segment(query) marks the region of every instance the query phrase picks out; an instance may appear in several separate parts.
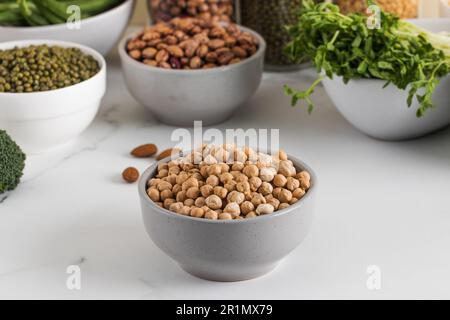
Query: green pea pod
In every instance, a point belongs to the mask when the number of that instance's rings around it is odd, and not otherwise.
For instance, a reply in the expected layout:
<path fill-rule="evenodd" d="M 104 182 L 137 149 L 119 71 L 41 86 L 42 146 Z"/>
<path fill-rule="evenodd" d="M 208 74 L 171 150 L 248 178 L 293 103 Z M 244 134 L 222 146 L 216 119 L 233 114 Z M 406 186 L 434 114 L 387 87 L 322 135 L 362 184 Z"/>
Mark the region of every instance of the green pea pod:
<path fill-rule="evenodd" d="M 42 15 L 52 24 L 64 24 L 66 21 L 46 8 L 46 7 L 42 5 L 41 1 L 35 1 L 35 4 L 39 10 Z"/>
<path fill-rule="evenodd" d="M 10 9 L 6 11 L 0 11 L 0 25 L 7 26 L 18 26 L 26 24 L 21 14 L 21 12 L 19 8 L 15 8 L 17 9 Z"/>
<path fill-rule="evenodd" d="M 6 1 L 4 2 L 0 2 L 0 12 L 5 11 L 18 9 L 19 7 L 16 1 Z"/>
<path fill-rule="evenodd" d="M 74 5 L 79 6 L 81 11 L 84 15 L 91 16 L 104 12 L 112 8 L 124 0 L 75 0 L 69 1 L 59 1 L 68 5 Z"/>
<path fill-rule="evenodd" d="M 69 19 L 70 15 L 67 11 L 68 4 L 54 0 L 40 0 L 42 6 L 43 6 L 53 13 L 66 21 Z"/>
<path fill-rule="evenodd" d="M 37 12 L 37 8 L 28 0 L 18 0 L 18 3 L 23 17 L 27 22 L 29 25 L 34 26 L 41 26 L 50 24 L 48 20 Z"/>

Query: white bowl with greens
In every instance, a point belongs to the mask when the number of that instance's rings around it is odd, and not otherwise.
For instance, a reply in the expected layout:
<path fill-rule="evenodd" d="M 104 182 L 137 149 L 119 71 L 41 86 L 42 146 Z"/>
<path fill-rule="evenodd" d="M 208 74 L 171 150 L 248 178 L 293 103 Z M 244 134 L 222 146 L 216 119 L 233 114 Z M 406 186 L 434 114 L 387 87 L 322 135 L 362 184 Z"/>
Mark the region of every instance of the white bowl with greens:
<path fill-rule="evenodd" d="M 450 124 L 450 37 L 440 32 L 450 30 L 450 21 L 446 19 L 420 19 L 403 22 L 392 15 L 382 13 L 381 26 L 373 29 L 369 28 L 367 16 L 360 14 L 342 15 L 337 6 L 328 3 L 316 5 L 309 0 L 305 0 L 299 23 L 290 30 L 295 39 L 287 49 L 295 58 L 304 53 L 311 58 L 321 76 L 310 88 L 304 91 L 299 91 L 286 87 L 287 94 L 291 95 L 294 106 L 300 100 L 306 100 L 311 111 L 313 106 L 312 95 L 315 87 L 322 81 L 328 94 L 342 115 L 354 126 L 363 132 L 375 138 L 386 140 L 398 140 L 416 138 L 443 128 Z"/>
<path fill-rule="evenodd" d="M 134 9 L 135 0 L 76 0 L 64 3 L 54 0 L 29 0 L 24 2 L 28 5 L 26 9 L 16 4 L 16 0 L 5 0 L 4 5 L 0 0 L 0 42 L 33 39 L 47 39 L 74 42 L 90 47 L 105 55 L 113 48 L 126 28 Z M 67 10 L 66 5 L 80 5 L 80 13 L 83 18 L 77 28 L 75 24 L 69 26 L 65 21 L 73 21 L 73 13 Z M 25 11 L 32 14 L 25 19 Z M 48 1 L 51 7 L 45 7 Z M 10 10 L 5 6 L 10 5 Z M 1 10 L 3 5 L 5 10 Z"/>
<path fill-rule="evenodd" d="M 450 74 L 440 80 L 432 95 L 433 107 L 427 110 L 423 116 L 418 117 L 417 112 L 421 107 L 420 103 L 415 98 L 409 108 L 406 103 L 408 99 L 408 90 L 400 90 L 395 85 L 384 86 L 386 81 L 378 79 L 352 79 L 346 85 L 341 77 L 325 78 L 323 84 L 328 94 L 343 117 L 359 130 L 375 138 L 385 140 L 401 140 L 415 138 L 437 131 L 450 125 Z M 444 30 L 450 30 L 450 21 L 438 19 L 410 20 L 414 24 L 433 32 L 440 32 Z"/>
<path fill-rule="evenodd" d="M 94 50 L 84 46 L 68 42 L 45 40 L 24 40 L 22 41 L 0 43 L 0 128 L 7 131 L 10 136 L 19 144 L 26 154 L 35 154 L 49 151 L 67 144 L 74 140 L 90 125 L 98 111 L 102 99 L 106 91 L 106 63 L 102 55 Z M 73 50 L 65 61 L 79 61 L 68 67 L 64 66 L 59 67 L 63 60 L 59 59 L 47 60 L 48 62 L 42 63 L 49 55 L 40 50 L 37 55 L 27 51 L 21 56 L 28 56 L 31 60 L 25 62 L 18 59 L 12 60 L 18 63 L 23 71 L 18 75 L 8 63 L 12 56 L 9 50 L 27 50 L 31 45 L 35 47 L 43 45 L 58 48 L 60 54 L 67 49 Z M 30 74 L 32 69 L 44 72 L 37 75 Z M 78 73 L 78 78 L 74 79 L 72 71 Z M 3 59 L 2 51 L 10 55 Z M 87 74 L 81 70 L 90 70 Z M 39 54 L 45 58 L 37 58 Z M 64 68 L 71 71 L 61 71 Z"/>

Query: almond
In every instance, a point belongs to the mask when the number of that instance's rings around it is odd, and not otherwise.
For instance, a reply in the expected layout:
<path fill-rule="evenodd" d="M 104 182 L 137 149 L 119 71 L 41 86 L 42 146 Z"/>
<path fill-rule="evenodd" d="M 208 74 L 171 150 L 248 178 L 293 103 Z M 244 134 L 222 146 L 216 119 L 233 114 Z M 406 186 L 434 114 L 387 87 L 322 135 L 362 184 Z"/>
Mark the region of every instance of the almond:
<path fill-rule="evenodd" d="M 161 152 L 155 159 L 159 161 L 171 156 L 172 155 L 179 155 L 181 152 L 181 150 L 176 148 L 170 148 Z"/>
<path fill-rule="evenodd" d="M 125 181 L 129 183 L 133 183 L 137 181 L 139 178 L 139 172 L 136 168 L 132 167 L 129 167 L 123 171 L 122 176 Z"/>
<path fill-rule="evenodd" d="M 156 145 L 154 144 L 146 144 L 139 146 L 132 150 L 131 153 L 134 157 L 143 158 L 151 157 L 152 156 L 156 154 L 158 150 Z"/>

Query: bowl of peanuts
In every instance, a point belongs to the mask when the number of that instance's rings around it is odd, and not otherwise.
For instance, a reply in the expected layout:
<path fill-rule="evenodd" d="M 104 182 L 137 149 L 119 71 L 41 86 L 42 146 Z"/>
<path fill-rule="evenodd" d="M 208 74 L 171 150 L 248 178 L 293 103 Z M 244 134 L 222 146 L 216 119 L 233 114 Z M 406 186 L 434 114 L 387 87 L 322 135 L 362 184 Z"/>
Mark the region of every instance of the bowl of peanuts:
<path fill-rule="evenodd" d="M 283 150 L 273 154 L 259 152 L 247 147 L 204 145 L 191 152 L 173 155 L 151 166 L 141 177 L 138 185 L 144 224 L 150 237 L 159 248 L 178 263 L 182 269 L 195 276 L 203 279 L 226 282 L 247 280 L 264 275 L 275 269 L 277 265 L 303 241 L 309 232 L 314 212 L 314 201 L 317 184 L 317 178 L 311 168 L 301 161 L 289 156 Z"/>
<path fill-rule="evenodd" d="M 194 121 L 201 120 L 205 126 L 222 122 L 228 118 L 255 93 L 261 83 L 266 45 L 264 39 L 255 32 L 243 27 L 230 23 L 206 21 L 195 18 L 175 18 L 167 22 L 160 22 L 126 38 L 120 43 L 119 50 L 125 80 L 129 90 L 136 100 L 146 107 L 162 122 L 177 126 L 192 126 Z"/>

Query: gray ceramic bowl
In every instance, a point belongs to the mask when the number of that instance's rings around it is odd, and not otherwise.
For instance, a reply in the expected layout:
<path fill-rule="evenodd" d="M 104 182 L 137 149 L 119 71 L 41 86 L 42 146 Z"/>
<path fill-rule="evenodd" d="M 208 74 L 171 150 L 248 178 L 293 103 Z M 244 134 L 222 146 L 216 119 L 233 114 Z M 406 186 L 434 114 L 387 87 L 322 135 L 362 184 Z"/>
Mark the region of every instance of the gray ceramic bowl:
<path fill-rule="evenodd" d="M 149 179 L 154 176 L 157 169 L 157 164 L 152 165 L 142 176 L 139 183 L 139 192 L 144 223 L 148 234 L 155 244 L 164 252 L 180 264 L 181 268 L 193 275 L 204 279 L 216 281 L 240 281 L 259 277 L 272 271 L 279 263 L 285 257 L 303 241 L 309 232 L 314 212 L 314 202 L 317 186 L 317 178 L 312 169 L 302 162 L 294 158 L 290 157 L 297 169 L 307 170 L 311 175 L 311 188 L 302 200 L 288 208 L 268 215 L 245 220 L 215 221 L 179 215 L 159 207 L 146 195 L 146 184 Z"/>
<path fill-rule="evenodd" d="M 137 35 L 136 33 L 123 39 L 119 46 L 119 52 L 121 59 L 124 76 L 129 90 L 136 100 L 148 108 L 161 121 L 168 124 L 178 126 L 192 126 L 195 120 L 202 120 L 204 125 L 210 125 L 222 122 L 231 116 L 235 110 L 251 97 L 259 87 L 262 77 L 266 43 L 260 35 L 248 29 L 241 27 L 245 31 L 252 33 L 259 41 L 260 45 L 259 50 L 251 57 L 237 64 L 205 70 L 170 70 L 148 66 L 133 59 L 128 55 L 125 49 L 126 43 Z"/>

